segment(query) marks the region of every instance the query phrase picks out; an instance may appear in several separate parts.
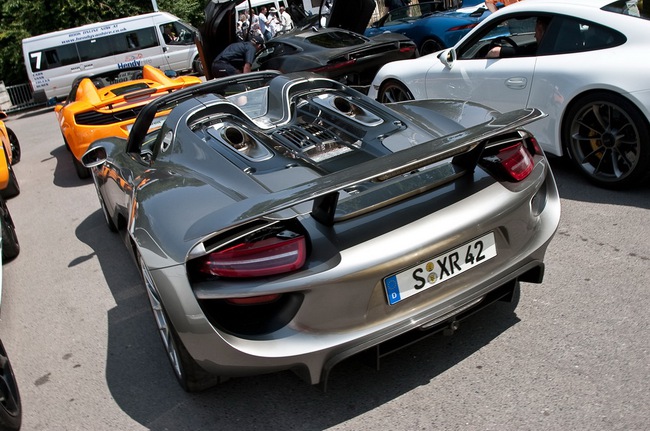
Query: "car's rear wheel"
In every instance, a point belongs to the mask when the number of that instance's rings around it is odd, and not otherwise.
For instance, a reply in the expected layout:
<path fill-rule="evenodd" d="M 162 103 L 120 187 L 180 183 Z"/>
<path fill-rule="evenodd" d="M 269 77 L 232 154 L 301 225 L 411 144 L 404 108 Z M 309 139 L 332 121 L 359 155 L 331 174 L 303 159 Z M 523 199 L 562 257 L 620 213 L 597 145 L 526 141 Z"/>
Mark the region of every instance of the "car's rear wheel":
<path fill-rule="evenodd" d="M 71 152 L 71 156 L 75 171 L 79 179 L 86 179 L 90 177 L 91 175 L 91 170 L 83 165 Z"/>
<path fill-rule="evenodd" d="M 18 387 L 9 358 L 1 341 L 0 342 L 0 430 L 15 431 L 20 430 L 22 419 L 22 407 Z"/>
<path fill-rule="evenodd" d="M 1 230 L 2 240 L 2 254 L 3 262 L 7 262 L 18 256 L 20 249 L 17 235 L 15 231 L 15 227 L 8 208 L 4 199 L 0 198 L 0 216 L 2 219 L 2 226 Z"/>
<path fill-rule="evenodd" d="M 191 357 L 179 337 L 164 308 L 162 301 L 151 274 L 141 256 L 138 256 L 138 260 L 146 290 L 157 327 L 165 350 L 175 375 L 181 386 L 185 390 L 189 392 L 199 391 L 205 389 L 219 382 L 217 377 L 210 374 L 203 370 Z"/>
<path fill-rule="evenodd" d="M 647 180 L 650 175 L 650 143 L 646 141 L 650 133 L 650 125 L 642 113 L 628 100 L 618 94 L 602 92 L 589 94 L 575 101 L 567 111 L 563 125 L 563 142 L 579 171 L 595 184 L 604 187 L 618 189 L 634 186 Z"/>
<path fill-rule="evenodd" d="M 404 85 L 398 81 L 390 79 L 381 84 L 380 88 L 378 92 L 377 100 L 382 103 L 391 103 L 404 101 L 415 100 L 412 94 L 405 85 Z"/>
<path fill-rule="evenodd" d="M 441 50 L 445 48 L 440 42 L 434 39 L 426 39 L 422 44 L 420 48 L 420 55 L 427 55 Z"/>
<path fill-rule="evenodd" d="M 203 65 L 201 61 L 199 56 L 198 55 L 194 58 L 193 63 L 193 71 L 200 76 L 204 76 L 205 75 Z"/>
<path fill-rule="evenodd" d="M 111 232 L 117 232 L 118 230 L 117 226 L 115 224 L 111 218 L 105 203 L 99 191 L 99 187 L 95 184 L 96 191 L 98 196 L 98 200 L 99 200 L 102 212 L 104 216 L 105 221 L 108 227 Z"/>
<path fill-rule="evenodd" d="M 15 133 L 10 128 L 6 128 L 8 136 L 10 143 L 12 155 L 12 164 L 16 164 L 20 161 L 21 157 L 21 150 L 19 141 Z"/>

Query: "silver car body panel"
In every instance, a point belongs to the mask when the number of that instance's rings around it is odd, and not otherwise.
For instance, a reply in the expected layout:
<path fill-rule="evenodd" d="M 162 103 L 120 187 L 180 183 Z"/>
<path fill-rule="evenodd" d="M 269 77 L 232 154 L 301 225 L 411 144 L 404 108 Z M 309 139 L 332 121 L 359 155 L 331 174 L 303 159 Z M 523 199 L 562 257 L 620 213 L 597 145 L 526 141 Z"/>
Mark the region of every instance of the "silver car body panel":
<path fill-rule="evenodd" d="M 477 104 L 447 101 L 421 101 L 386 107 L 331 80 L 302 75 L 271 78 L 268 93 L 269 108 L 256 115 L 236 105 L 236 99 L 200 92 L 220 86 L 218 81 L 170 94 L 169 100 L 180 100 L 160 129 L 153 161 L 142 161 L 138 141 L 146 142 L 141 123 L 154 114 L 142 112 L 128 143 L 114 138 L 93 143 L 83 161 L 92 167 L 100 198 L 113 225 L 125 229 L 127 244 L 149 269 L 166 312 L 190 356 L 205 370 L 218 376 L 237 376 L 292 369 L 312 384 L 325 380 L 332 366 L 349 356 L 420 327 L 430 327 L 488 302 L 492 292 L 520 281 L 542 282 L 544 253 L 557 228 L 560 215 L 559 198 L 551 170 L 543 154 L 534 154 L 534 168 L 527 178 L 519 182 L 499 182 L 482 168 L 460 162 L 463 156 L 518 133 L 521 127 L 544 116 L 538 109 L 528 109 L 502 114 Z M 306 229 L 312 245 L 308 262 L 300 270 L 262 278 L 193 281 L 189 275 L 191 262 L 211 251 L 226 233 L 246 228 L 255 222 L 270 223 L 295 219 Z M 390 306 L 383 280 L 487 235 L 493 235 L 498 256 Z M 300 124 L 300 107 L 313 107 L 319 122 L 328 115 L 338 120 L 328 128 L 346 127 L 365 136 L 363 143 L 350 137 L 348 157 L 356 152 L 382 150 L 369 158 L 339 169 L 339 153 L 329 159 L 318 153 L 314 159 L 284 157 L 279 148 L 281 133 Z M 234 297 L 244 298 L 278 293 L 299 298 L 299 306 L 285 324 L 271 330 L 247 335 L 223 328 L 206 314 L 205 305 Z M 236 123 L 261 144 L 273 149 L 273 157 L 254 162 L 250 157 L 239 157 L 212 127 L 222 122 Z M 365 108 L 362 119 L 373 124 L 367 127 L 343 113 L 328 112 L 323 103 L 331 93 Z M 370 185 L 366 194 L 349 192 L 362 184 Z M 105 159 L 91 161 L 93 154 L 105 154 Z M 374 196 L 386 192 L 386 200 Z"/>

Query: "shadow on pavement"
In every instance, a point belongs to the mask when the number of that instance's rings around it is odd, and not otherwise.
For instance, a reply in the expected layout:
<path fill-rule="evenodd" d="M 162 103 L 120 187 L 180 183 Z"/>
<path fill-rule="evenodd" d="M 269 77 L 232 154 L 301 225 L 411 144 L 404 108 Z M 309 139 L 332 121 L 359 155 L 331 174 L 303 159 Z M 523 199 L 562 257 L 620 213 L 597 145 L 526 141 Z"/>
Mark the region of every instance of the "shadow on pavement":
<path fill-rule="evenodd" d="M 77 237 L 92 248 L 99 261 L 105 278 L 117 305 L 108 312 L 108 345 L 106 364 L 106 379 L 110 392 L 119 406 L 136 421 L 151 430 L 254 429 L 323 429 L 339 424 L 373 409 L 427 383 L 476 352 L 519 321 L 510 303 L 496 303 L 465 320 L 453 337 L 436 335 L 387 357 L 379 371 L 367 365 L 360 356 L 353 357 L 336 366 L 330 375 L 326 393 L 321 387 L 309 385 L 290 372 L 234 379 L 202 393 L 186 394 L 177 383 L 168 363 L 155 327 L 147 298 L 138 272 L 119 235 L 109 232 L 99 209 L 80 224 L 76 230 Z M 82 256 L 73 261 L 71 266 L 90 257 Z"/>

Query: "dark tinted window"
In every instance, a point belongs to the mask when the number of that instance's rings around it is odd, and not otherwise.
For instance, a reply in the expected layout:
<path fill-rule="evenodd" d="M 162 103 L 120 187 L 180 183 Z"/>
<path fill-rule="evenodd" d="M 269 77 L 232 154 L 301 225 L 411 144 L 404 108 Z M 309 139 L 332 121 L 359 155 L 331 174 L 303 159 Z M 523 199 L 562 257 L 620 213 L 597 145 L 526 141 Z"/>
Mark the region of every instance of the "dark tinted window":
<path fill-rule="evenodd" d="M 115 54 L 119 54 L 129 52 L 135 50 L 149 48 L 157 46 L 158 42 L 156 37 L 154 28 L 153 27 L 111 36 L 103 39 L 110 39 L 107 44 L 113 44 Z"/>
<path fill-rule="evenodd" d="M 568 16 L 559 15 L 537 14 L 535 15 L 520 15 L 494 22 L 492 26 L 484 28 L 482 32 L 478 34 L 458 49 L 458 58 L 465 59 L 481 59 L 486 57 L 490 49 L 497 44 L 510 48 L 514 48 L 515 54 L 509 56 L 535 56 L 582 52 L 613 47 L 623 44 L 626 40 L 624 35 L 610 28 Z M 543 31 L 538 34 L 540 40 L 537 42 L 536 30 L 540 22 L 546 23 L 542 26 Z"/>
<path fill-rule="evenodd" d="M 73 44 L 45 50 L 41 52 L 36 52 L 30 53 L 30 65 L 33 72 L 36 72 L 49 69 L 76 63 L 79 63 L 79 57 L 75 45 Z"/>
<path fill-rule="evenodd" d="M 625 42 L 625 36 L 610 28 L 601 25 L 575 19 L 571 17 L 563 16 L 554 19 L 552 31 L 550 33 L 551 39 L 544 46 L 544 54 L 556 54 L 589 51 L 617 46 Z"/>
<path fill-rule="evenodd" d="M 82 61 L 88 61 L 93 59 L 105 57 L 113 55 L 113 49 L 109 41 L 105 38 L 100 38 L 96 39 L 93 39 L 77 43 L 79 54 Z"/>
<path fill-rule="evenodd" d="M 365 43 L 366 39 L 358 35 L 351 33 L 339 31 L 329 32 L 314 35 L 306 39 L 312 44 L 326 48 L 340 48 L 358 45 Z"/>

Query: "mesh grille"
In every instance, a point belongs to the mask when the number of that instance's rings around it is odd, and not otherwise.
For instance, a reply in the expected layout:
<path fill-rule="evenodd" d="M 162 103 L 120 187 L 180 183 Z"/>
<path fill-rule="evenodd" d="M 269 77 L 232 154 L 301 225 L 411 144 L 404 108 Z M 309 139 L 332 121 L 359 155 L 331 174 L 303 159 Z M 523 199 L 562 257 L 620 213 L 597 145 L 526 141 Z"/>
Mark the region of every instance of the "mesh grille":
<path fill-rule="evenodd" d="M 299 150 L 302 150 L 324 142 L 337 140 L 337 136 L 331 131 L 318 124 L 305 124 L 298 127 L 291 127 L 279 130 L 274 133 L 275 137 Z"/>
<path fill-rule="evenodd" d="M 75 115 L 75 120 L 78 125 L 106 125 L 129 120 L 134 119 L 142 109 L 142 107 L 138 107 L 111 113 L 105 113 L 94 111 L 86 112 Z"/>

